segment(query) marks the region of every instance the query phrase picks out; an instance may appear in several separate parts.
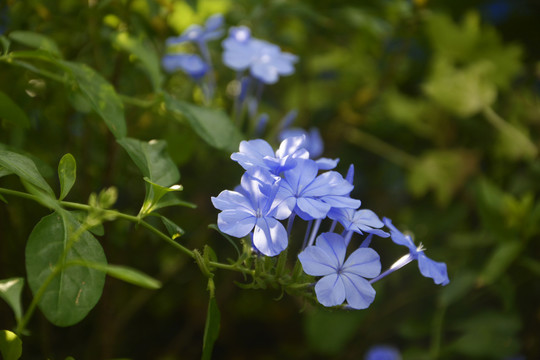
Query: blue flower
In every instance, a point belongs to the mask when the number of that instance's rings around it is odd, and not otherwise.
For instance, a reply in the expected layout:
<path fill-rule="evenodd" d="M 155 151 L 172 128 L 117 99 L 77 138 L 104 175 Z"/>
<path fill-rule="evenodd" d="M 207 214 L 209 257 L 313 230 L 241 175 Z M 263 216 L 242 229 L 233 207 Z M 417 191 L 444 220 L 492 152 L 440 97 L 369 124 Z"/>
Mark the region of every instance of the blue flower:
<path fill-rule="evenodd" d="M 398 260 L 399 264 L 391 267 L 395 269 L 394 271 L 403 266 L 410 261 L 414 260 L 418 260 L 419 269 L 422 275 L 434 279 L 435 284 L 446 285 L 450 282 L 447 273 L 447 267 L 445 263 L 433 261 L 424 254 L 424 250 L 422 246 L 416 247 L 411 237 L 403 234 L 393 225 L 391 220 L 387 218 L 383 218 L 383 222 L 390 230 L 391 239 L 395 244 L 406 246 L 410 251 L 408 258 Z"/>
<path fill-rule="evenodd" d="M 252 240 L 254 246 L 258 251 L 267 256 L 276 256 L 288 246 L 288 239 L 286 230 L 278 220 L 283 220 L 290 215 L 286 207 L 277 209 L 279 202 L 276 198 L 277 191 L 279 187 L 279 178 L 271 185 L 267 184 L 270 180 L 261 181 L 266 175 L 259 170 L 255 169 L 245 173 L 242 178 L 240 191 L 222 191 L 218 196 L 211 199 L 215 208 L 222 210 L 218 216 L 218 226 L 221 231 L 232 236 L 241 238 L 247 235 L 253 230 Z M 261 189 L 266 186 L 271 188 L 270 193 Z"/>
<path fill-rule="evenodd" d="M 317 237 L 315 245 L 306 247 L 298 256 L 304 270 L 309 275 L 323 277 L 315 284 L 315 291 L 318 301 L 326 307 L 340 305 L 346 300 L 350 308 L 365 309 L 373 302 L 376 292 L 371 285 L 365 278 L 372 278 L 378 275 L 381 270 L 380 257 L 372 248 L 360 248 L 354 251 L 345 262 L 346 246 L 343 236 L 333 233 L 323 233 Z"/>
<path fill-rule="evenodd" d="M 370 348 L 366 354 L 364 360 L 401 360 L 402 358 L 398 350 L 392 346 L 382 345 L 378 345 Z"/>
<path fill-rule="evenodd" d="M 350 208 L 357 209 L 360 205 L 360 201 L 349 197 L 349 195 L 354 187 L 337 172 L 333 171 L 329 171 L 317 176 L 319 169 L 317 163 L 310 159 L 297 158 L 295 167 L 284 172 L 284 177 L 279 190 L 281 197 L 285 199 L 284 206 L 290 206 L 294 204 L 293 211 L 304 220 L 322 219 L 326 216 L 332 207 L 339 208 Z"/>
<path fill-rule="evenodd" d="M 277 175 L 283 171 L 293 168 L 296 164 L 295 158 L 306 158 L 310 157 L 306 150 L 302 148 L 303 138 L 290 138 L 285 140 L 281 143 L 279 148 L 275 153 L 271 146 L 265 140 L 259 139 L 240 142 L 239 151 L 231 155 L 231 159 L 237 162 L 246 170 L 256 167 L 261 167 L 266 169 Z"/>
<path fill-rule="evenodd" d="M 223 62 L 230 68 L 237 71 L 243 71 L 249 69 L 252 76 L 257 79 L 266 84 L 273 84 L 277 82 L 280 76 L 289 75 L 294 72 L 294 68 L 293 64 L 296 63 L 298 58 L 294 55 L 286 52 L 282 52 L 278 46 L 262 40 L 252 38 L 248 28 L 242 27 L 232 27 L 229 31 L 229 37 L 222 42 L 224 48 L 223 57 Z"/>
<path fill-rule="evenodd" d="M 279 139 L 282 140 L 292 137 L 304 136 L 304 142 L 302 146 L 309 152 L 309 157 L 317 162 L 320 170 L 327 170 L 334 169 L 337 165 L 340 159 L 318 158 L 322 155 L 324 148 L 324 144 L 318 128 L 311 128 L 309 132 L 299 128 L 292 128 L 290 129 L 282 130 L 279 135 Z"/>
<path fill-rule="evenodd" d="M 197 80 L 201 78 L 206 74 L 209 69 L 209 67 L 198 55 L 194 54 L 168 54 L 163 57 L 162 62 L 163 66 L 167 72 L 174 72 L 179 69 L 183 71 L 194 79 Z"/>
<path fill-rule="evenodd" d="M 216 39 L 222 36 L 223 32 L 222 28 L 224 23 L 223 15 L 217 14 L 208 18 L 206 22 L 204 27 L 197 25 L 192 25 L 185 30 L 180 36 L 176 37 L 171 37 L 167 39 L 166 43 L 168 46 L 178 44 L 185 42 L 191 42 L 196 44 L 200 46 L 210 40 Z"/>
<path fill-rule="evenodd" d="M 359 234 L 363 234 L 363 232 L 371 233 L 380 237 L 387 237 L 391 235 L 380 229 L 378 229 L 385 225 L 373 211 L 366 209 L 355 210 L 348 208 L 332 208 L 328 214 L 328 217 L 341 223 L 346 231 L 353 231 Z"/>

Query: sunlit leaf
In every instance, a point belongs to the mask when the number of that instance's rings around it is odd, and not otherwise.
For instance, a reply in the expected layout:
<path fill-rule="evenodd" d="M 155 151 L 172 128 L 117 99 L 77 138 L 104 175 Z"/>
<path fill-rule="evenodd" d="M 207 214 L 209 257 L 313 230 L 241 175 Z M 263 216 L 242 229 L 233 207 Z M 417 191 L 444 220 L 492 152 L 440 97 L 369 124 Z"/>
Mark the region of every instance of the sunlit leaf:
<path fill-rule="evenodd" d="M 237 151 L 240 142 L 244 137 L 223 111 L 201 107 L 187 103 L 183 101 L 177 100 L 168 95 L 165 95 L 165 103 L 168 110 L 172 112 L 176 117 L 180 116 L 186 119 L 197 134 L 210 145 L 216 148 L 230 152 Z"/>
<path fill-rule="evenodd" d="M 24 278 L 18 277 L 16 278 L 12 278 L 0 280 L 0 298 L 4 299 L 12 309 L 18 322 L 22 317 L 21 294 L 24 284 Z"/>
<path fill-rule="evenodd" d="M 22 354 L 22 342 L 18 336 L 14 333 L 10 331 L 6 330 L 0 330 L 0 352 L 4 360 L 16 360 L 20 358 Z"/>
<path fill-rule="evenodd" d="M 57 274 L 48 285 L 39 301 L 38 305 L 47 319 L 57 326 L 69 326 L 81 321 L 96 304 L 101 296 L 105 280 L 105 272 L 80 266 L 64 267 L 65 263 L 72 261 L 85 261 L 105 265 L 106 259 L 102 248 L 98 241 L 88 232 L 78 232 L 81 224 L 77 222 L 73 216 L 67 213 L 60 214 L 54 213 L 43 218 L 33 229 L 26 246 L 26 267 L 29 286 L 35 296 L 45 281 L 53 271 L 57 270 Z M 81 234 L 77 239 L 73 238 L 76 233 Z M 66 252 L 65 257 L 62 262 L 62 255 Z"/>

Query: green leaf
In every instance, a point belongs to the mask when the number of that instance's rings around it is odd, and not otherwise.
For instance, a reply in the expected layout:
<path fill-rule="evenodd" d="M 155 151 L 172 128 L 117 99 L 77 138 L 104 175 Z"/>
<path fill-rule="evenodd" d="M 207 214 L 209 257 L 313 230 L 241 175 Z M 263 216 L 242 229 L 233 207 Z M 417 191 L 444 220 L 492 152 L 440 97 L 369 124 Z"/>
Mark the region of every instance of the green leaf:
<path fill-rule="evenodd" d="M 477 156 L 470 151 L 459 149 L 451 150 L 434 150 L 426 152 L 413 166 L 408 177 L 408 185 L 412 192 L 417 196 L 422 196 L 430 190 L 434 190 L 437 201 L 441 206 L 447 205 L 453 195 L 457 192 L 476 169 L 477 165 Z"/>
<path fill-rule="evenodd" d="M 75 182 L 76 178 L 76 163 L 75 159 L 72 155 L 68 153 L 63 156 L 59 162 L 58 173 L 60 184 L 61 189 L 61 193 L 59 199 L 60 200 L 64 199 L 71 189 Z"/>
<path fill-rule="evenodd" d="M 15 315 L 17 322 L 22 318 L 21 294 L 24 284 L 24 278 L 17 277 L 3 280 L 0 280 L 0 298 L 4 299 L 12 309 Z"/>
<path fill-rule="evenodd" d="M 65 61 L 58 62 L 69 71 L 77 84 L 80 91 L 84 95 L 91 105 L 93 110 L 103 119 L 110 130 L 116 138 L 124 138 L 127 133 L 123 104 L 120 98 L 117 94 L 113 86 L 100 75 L 91 68 L 83 64 Z"/>
<path fill-rule="evenodd" d="M 0 352 L 4 360 L 16 360 L 20 358 L 22 354 L 22 342 L 18 336 L 14 333 L 10 331 L 6 330 L 0 330 Z"/>
<path fill-rule="evenodd" d="M 160 89 L 163 81 L 163 76 L 161 72 L 161 67 L 160 60 L 155 51 L 150 45 L 148 41 L 144 41 L 141 39 L 137 39 L 131 36 L 126 32 L 121 32 L 113 36 L 113 43 L 133 55 L 141 62 L 149 77 L 155 91 Z"/>
<path fill-rule="evenodd" d="M 489 80 L 489 75 L 493 70 L 493 64 L 488 61 L 480 61 L 471 64 L 465 67 L 458 67 L 448 62 L 447 59 L 438 59 L 434 61 L 434 66 L 431 75 L 427 81 L 423 86 L 425 93 L 434 101 L 442 107 L 460 117 L 469 117 L 474 115 L 481 111 L 486 107 L 491 105 L 495 101 L 497 93 L 497 88 L 493 82 Z"/>
<path fill-rule="evenodd" d="M 96 304 L 101 296 L 105 280 L 105 272 L 85 267 L 65 267 L 66 263 L 72 261 L 82 261 L 105 265 L 107 263 L 103 249 L 97 240 L 86 230 L 77 239 L 73 239 L 74 233 L 79 232 L 80 225 L 71 214 L 65 212 L 61 214 L 54 213 L 43 218 L 34 228 L 28 240 L 26 248 L 26 267 L 29 285 L 35 297 L 45 281 L 54 270 L 57 274 L 48 285 L 39 300 L 38 305 L 48 320 L 58 326 L 69 326 L 81 321 Z M 67 253 L 62 263 L 62 255 Z"/>
<path fill-rule="evenodd" d="M 485 286 L 494 283 L 508 268 L 521 253 L 524 248 L 524 244 L 518 240 L 507 242 L 498 245 L 491 255 L 478 279 L 478 285 Z"/>
<path fill-rule="evenodd" d="M 0 166 L 10 171 L 29 183 L 48 194 L 51 198 L 55 197 L 53 190 L 40 174 L 34 162 L 26 156 L 5 150 L 0 150 Z"/>
<path fill-rule="evenodd" d="M 207 360 L 211 359 L 213 350 L 214 344 L 218 337 L 220 328 L 220 312 L 216 301 L 214 297 L 210 297 L 208 308 L 203 341 L 202 360 Z"/>
<path fill-rule="evenodd" d="M 162 215 L 158 214 L 157 214 L 160 218 L 165 226 L 169 234 L 173 240 L 174 240 L 179 237 L 185 233 L 185 231 L 175 223 L 169 219 Z"/>
<path fill-rule="evenodd" d="M 197 134 L 210 145 L 218 149 L 230 152 L 237 151 L 240 142 L 244 137 L 223 111 L 219 110 L 201 107 L 177 100 L 166 94 L 164 96 L 167 109 L 173 113 L 177 118 L 181 116 L 186 119 Z"/>
<path fill-rule="evenodd" d="M 35 32 L 27 31 L 14 31 L 9 34 L 10 38 L 15 41 L 30 47 L 40 49 L 46 51 L 55 55 L 61 58 L 61 53 L 56 43 L 50 38 L 44 35 Z"/>
<path fill-rule="evenodd" d="M 160 206 L 160 202 L 163 197 L 169 193 L 183 190 L 183 187 L 180 185 L 173 185 L 169 187 L 164 187 L 152 182 L 146 177 L 143 178 L 147 184 L 147 195 L 140 212 L 143 216 L 149 214 L 154 211 L 164 206 Z"/>
<path fill-rule="evenodd" d="M 90 268 L 103 272 L 110 276 L 134 285 L 150 289 L 157 289 L 161 288 L 161 282 L 154 278 L 138 270 L 125 266 L 105 264 L 82 261 L 71 261 L 68 265 L 84 266 Z"/>
<path fill-rule="evenodd" d="M 180 174 L 176 166 L 170 157 L 166 150 L 167 144 L 165 140 L 152 140 L 148 142 L 130 138 L 116 140 L 126 151 L 145 177 L 147 177 L 151 182 L 164 187 L 168 187 L 177 182 L 180 178 Z"/>
<path fill-rule="evenodd" d="M 0 118 L 1 118 L 13 124 L 26 128 L 30 127 L 30 122 L 25 112 L 8 96 L 4 93 L 0 91 Z"/>

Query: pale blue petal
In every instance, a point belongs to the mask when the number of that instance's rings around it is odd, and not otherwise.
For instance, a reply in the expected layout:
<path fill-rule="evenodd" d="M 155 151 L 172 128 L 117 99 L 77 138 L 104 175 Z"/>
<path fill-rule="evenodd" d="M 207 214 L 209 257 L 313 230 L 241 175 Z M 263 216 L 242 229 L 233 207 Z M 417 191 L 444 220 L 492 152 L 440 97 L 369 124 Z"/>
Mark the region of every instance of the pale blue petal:
<path fill-rule="evenodd" d="M 252 76 L 266 84 L 273 84 L 277 82 L 279 77 L 278 72 L 276 68 L 267 64 L 261 63 L 255 63 L 250 67 L 250 71 Z"/>
<path fill-rule="evenodd" d="M 263 218 L 258 218 L 254 229 L 253 238 L 253 245 L 258 251 L 267 256 L 275 256 L 281 253 L 288 245 L 288 238 L 287 233 L 283 225 L 275 219 L 271 217 L 265 217 Z"/>
<path fill-rule="evenodd" d="M 287 183 L 289 183 L 291 189 L 294 194 L 300 194 L 317 176 L 318 169 L 317 164 L 313 161 L 309 159 L 297 159 L 296 167 L 290 170 L 284 172 L 284 176 Z"/>
<path fill-rule="evenodd" d="M 325 218 L 327 214 L 331 207 L 331 206 L 317 199 L 301 197 L 296 200 L 296 205 L 303 213 L 308 214 L 311 218 L 316 219 L 320 219 Z"/>
<path fill-rule="evenodd" d="M 378 253 L 374 250 L 370 248 L 365 247 L 361 247 L 356 250 L 348 257 L 343 266 L 343 272 L 351 273 L 362 277 L 369 278 L 373 278 L 379 275 L 381 271 L 381 266 L 380 257 Z"/>
<path fill-rule="evenodd" d="M 391 238 L 393 242 L 399 245 L 407 246 L 409 248 L 410 252 L 416 253 L 416 247 L 413 242 L 410 236 L 406 236 L 401 233 L 392 223 L 392 221 L 388 218 L 383 218 L 383 223 L 390 229 L 391 233 Z"/>
<path fill-rule="evenodd" d="M 336 269 L 342 268 L 343 262 L 345 258 L 346 252 L 346 244 L 344 239 L 341 235 L 333 233 L 327 232 L 318 236 L 315 243 L 316 247 L 320 248 L 330 256 L 332 260 L 332 266 Z"/>
<path fill-rule="evenodd" d="M 364 309 L 368 308 L 375 298 L 376 292 L 372 286 L 367 280 L 362 277 L 352 273 L 343 273 L 341 277 L 344 285 L 346 297 L 347 302 L 349 306 L 355 309 Z"/>
<path fill-rule="evenodd" d="M 314 276 L 323 276 L 337 273 L 334 260 L 330 258 L 329 254 L 319 247 L 317 246 L 309 246 L 297 256 L 302 264 L 303 269 L 305 273 Z"/>
<path fill-rule="evenodd" d="M 316 160 L 319 170 L 330 170 L 335 168 L 339 162 L 339 159 L 320 158 Z"/>
<path fill-rule="evenodd" d="M 429 258 L 422 252 L 418 254 L 418 263 L 419 269 L 421 273 L 424 277 L 428 277 L 434 280 L 435 284 L 446 285 L 449 283 L 449 280 L 447 272 L 447 267 L 445 263 L 441 262 L 437 262 Z"/>
<path fill-rule="evenodd" d="M 342 208 L 357 209 L 361 204 L 360 200 L 355 199 L 351 198 L 347 195 L 330 195 L 326 196 L 321 196 L 320 199 L 324 202 L 333 207 Z"/>
<path fill-rule="evenodd" d="M 256 218 L 254 215 L 247 212 L 235 210 L 225 210 L 218 214 L 218 228 L 223 232 L 229 235 L 234 236 L 240 238 L 246 236 L 253 228 L 256 222 Z"/>
<path fill-rule="evenodd" d="M 341 277 L 336 274 L 332 274 L 324 277 L 319 280 L 315 286 L 315 291 L 318 301 L 323 305 L 329 307 L 334 306 L 341 305 L 345 299 L 345 288 Z"/>
<path fill-rule="evenodd" d="M 221 210 L 234 209 L 243 208 L 247 210 L 252 209 L 250 201 L 242 194 L 235 191 L 224 190 L 216 197 L 212 197 L 211 200 L 215 208 Z"/>
<path fill-rule="evenodd" d="M 255 139 L 257 140 L 241 141 L 239 148 L 239 152 L 236 152 L 231 155 L 231 159 L 239 163 L 243 168 L 247 170 L 254 166 L 259 166 L 263 167 L 267 166 L 264 163 L 263 158 L 267 156 L 274 156 L 274 152 L 271 146 L 264 140 L 260 139 Z"/>

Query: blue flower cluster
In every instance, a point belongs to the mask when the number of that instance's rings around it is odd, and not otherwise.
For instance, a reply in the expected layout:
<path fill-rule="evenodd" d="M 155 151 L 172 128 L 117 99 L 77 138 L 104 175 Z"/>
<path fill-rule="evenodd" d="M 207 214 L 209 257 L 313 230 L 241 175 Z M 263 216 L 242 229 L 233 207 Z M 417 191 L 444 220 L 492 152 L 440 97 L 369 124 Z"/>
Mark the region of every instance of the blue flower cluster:
<path fill-rule="evenodd" d="M 229 88 L 233 88 L 232 93 L 235 98 L 234 112 L 236 122 L 240 124 L 240 117 L 246 110 L 256 132 L 261 133 L 268 120 L 267 114 L 258 114 L 258 107 L 264 86 L 277 83 L 280 76 L 286 76 L 295 73 L 294 65 L 298 60 L 297 56 L 283 51 L 276 45 L 252 36 L 250 29 L 244 26 L 229 28 L 228 36 L 222 42 L 223 51 L 222 60 L 225 65 L 236 72 L 236 78 Z M 207 104 L 213 99 L 216 86 L 216 78 L 207 42 L 221 38 L 225 32 L 224 27 L 224 17 L 219 13 L 208 18 L 204 25 L 193 25 L 189 27 L 178 37 L 172 37 L 167 40 L 167 45 L 171 52 L 162 57 L 162 65 L 166 71 L 172 73 L 180 70 L 188 75 L 201 86 Z M 190 44 L 195 46 L 198 50 L 198 54 L 188 51 L 181 45 Z"/>
<path fill-rule="evenodd" d="M 423 246 L 416 247 L 410 236 L 403 234 L 393 226 L 391 221 L 385 217 L 382 221 L 372 210 L 360 209 L 361 201 L 351 197 L 354 169 L 351 165 L 345 178 L 334 169 L 339 160 L 325 159 L 314 160 L 309 150 L 312 146 L 306 134 L 284 138 L 276 152 L 265 140 L 259 139 L 240 142 L 239 151 L 230 157 L 244 168 L 241 184 L 234 191 L 226 190 L 212 198 L 213 205 L 221 211 L 218 216 L 218 226 L 221 231 L 229 235 L 241 238 L 250 235 L 253 248 L 261 254 L 267 256 L 276 256 L 289 246 L 292 225 L 296 216 L 308 222 L 308 230 L 298 257 L 306 274 L 320 277 L 315 286 L 315 291 L 318 301 L 325 306 L 340 306 L 346 301 L 347 307 L 355 309 L 365 309 L 374 301 L 376 291 L 371 284 L 417 259 L 421 275 L 433 279 L 436 284 L 446 285 L 449 281 L 445 264 L 431 260 L 424 253 Z M 384 238 L 390 237 L 394 243 L 408 247 L 409 252 L 382 274 L 379 254 L 369 246 L 373 236 Z M 347 249 L 354 233 L 367 236 L 358 248 L 347 257 Z M 323 219 L 330 219 L 332 223 L 328 232 L 318 233 Z M 342 233 L 334 232 L 338 223 L 342 226 Z M 287 230 L 281 221 L 288 219 Z M 389 233 L 382 229 L 387 226 Z"/>

